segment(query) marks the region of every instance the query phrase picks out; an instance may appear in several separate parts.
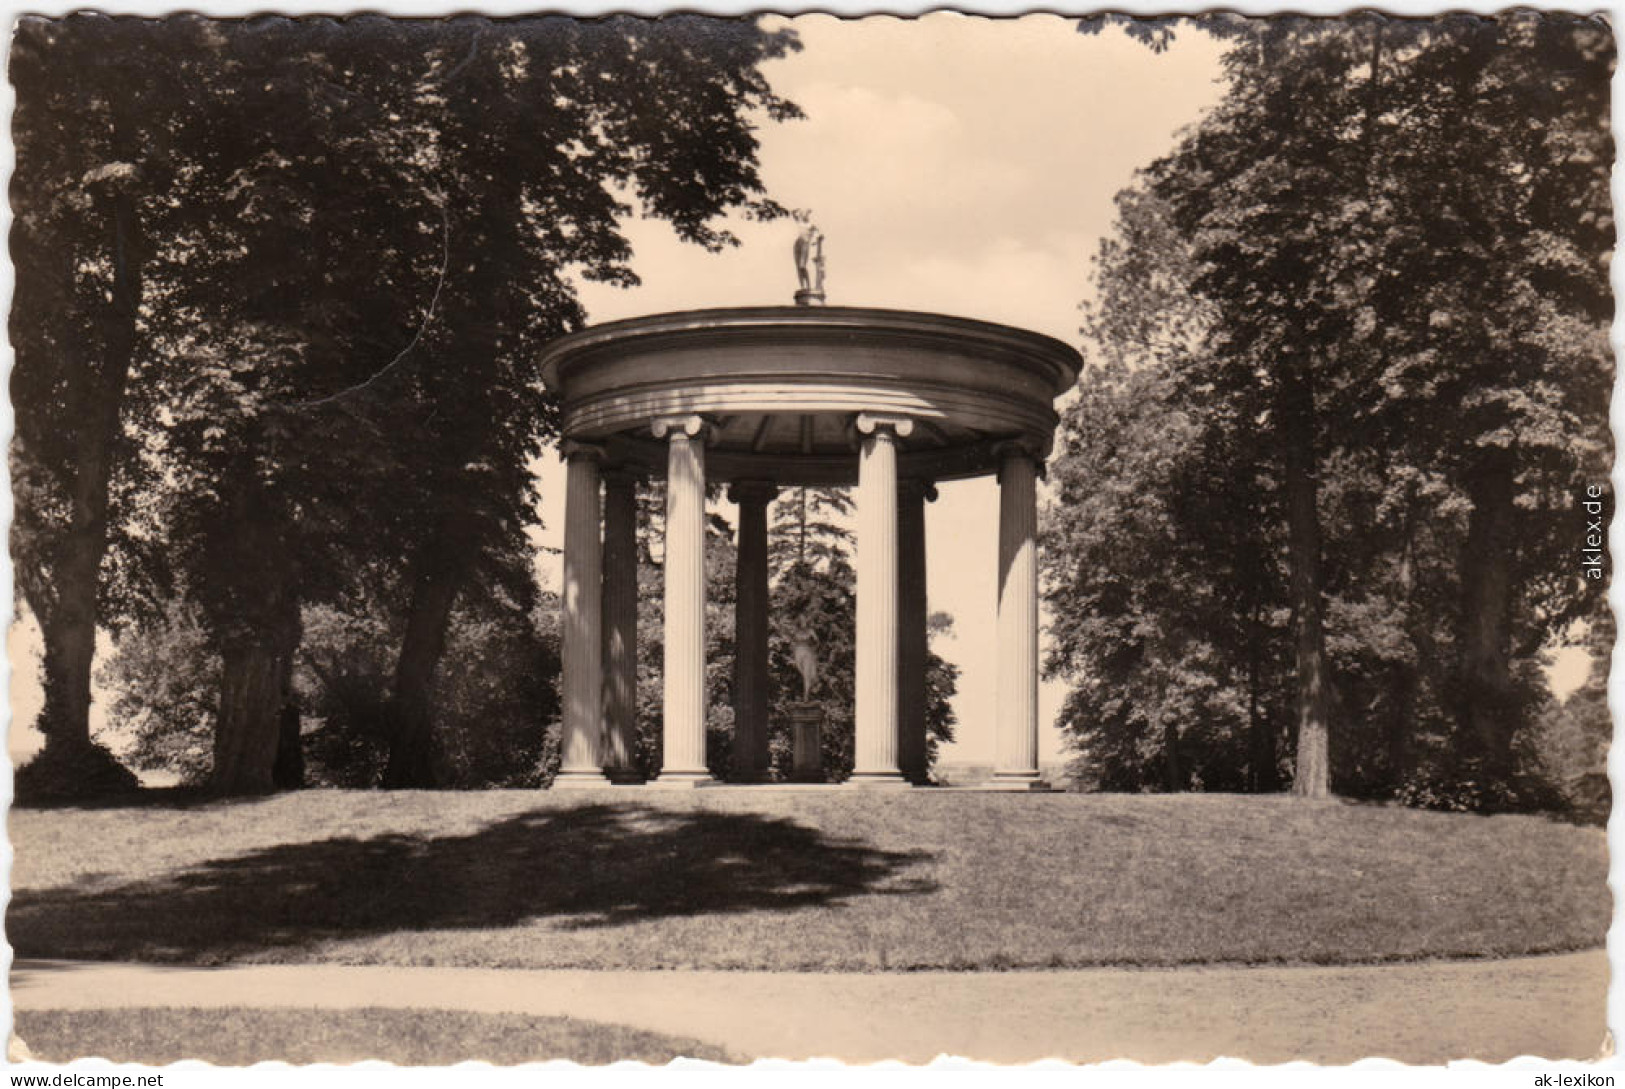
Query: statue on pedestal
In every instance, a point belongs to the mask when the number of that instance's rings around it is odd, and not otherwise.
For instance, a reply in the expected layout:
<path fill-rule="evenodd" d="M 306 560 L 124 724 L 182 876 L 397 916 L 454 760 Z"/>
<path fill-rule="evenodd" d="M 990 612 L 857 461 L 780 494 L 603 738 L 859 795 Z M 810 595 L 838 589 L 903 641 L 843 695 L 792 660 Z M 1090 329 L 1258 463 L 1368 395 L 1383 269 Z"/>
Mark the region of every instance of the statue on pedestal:
<path fill-rule="evenodd" d="M 797 633 L 791 647 L 791 660 L 802 680 L 802 703 L 811 702 L 811 692 L 818 679 L 818 664 L 816 656 L 816 647 L 809 632 L 804 630 Z"/>
<path fill-rule="evenodd" d="M 805 629 L 797 632 L 791 644 L 791 660 L 802 680 L 802 701 L 789 707 L 791 724 L 793 764 L 792 778 L 799 781 L 814 782 L 823 781 L 822 752 L 822 730 L 824 714 L 822 705 L 811 701 L 811 693 L 818 680 L 819 670 L 815 643 L 811 632 Z"/>

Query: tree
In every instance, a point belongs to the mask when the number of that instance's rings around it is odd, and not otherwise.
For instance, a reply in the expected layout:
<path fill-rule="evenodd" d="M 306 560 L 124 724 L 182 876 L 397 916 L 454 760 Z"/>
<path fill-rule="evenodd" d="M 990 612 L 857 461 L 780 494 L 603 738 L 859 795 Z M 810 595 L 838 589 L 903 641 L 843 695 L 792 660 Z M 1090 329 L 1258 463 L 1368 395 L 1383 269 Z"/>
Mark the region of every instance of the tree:
<path fill-rule="evenodd" d="M 447 787 L 538 786 L 549 754 L 544 724 L 557 714 L 558 637 L 556 596 L 531 594 L 522 602 L 511 599 L 499 582 L 464 596 L 453 616 L 447 640 L 449 700 L 441 722 Z M 318 785 L 366 788 L 380 783 L 389 752 L 388 680 L 404 611 L 395 603 L 372 601 L 357 593 L 332 604 L 305 607 L 300 618 L 302 638 L 294 669 L 290 707 L 303 735 L 302 756 L 308 779 Z M 164 621 L 125 628 L 100 673 L 100 682 L 114 694 L 110 715 L 135 736 L 126 758 L 141 769 L 174 773 L 185 785 L 202 786 L 209 780 L 220 689 L 221 660 L 192 602 L 177 598 Z"/>
<path fill-rule="evenodd" d="M 1074 777 L 1081 784 L 1115 790 L 1275 789 L 1279 738 L 1284 731 L 1288 652 L 1280 578 L 1257 535 L 1275 513 L 1261 485 L 1251 436 L 1228 431 L 1221 421 L 1183 403 L 1173 370 L 1155 363 L 1134 370 L 1112 361 L 1091 365 L 1063 419 L 1061 454 L 1051 467 L 1056 499 L 1045 511 L 1044 588 L 1053 606 L 1047 671 L 1073 682 L 1059 720 L 1080 752 Z"/>
<path fill-rule="evenodd" d="M 927 618 L 928 633 L 925 684 L 926 713 L 925 717 L 926 739 L 925 766 L 928 771 L 936 766 L 941 744 L 954 741 L 954 730 L 958 720 L 952 704 L 961 670 L 959 666 L 947 660 L 930 648 L 930 641 L 936 637 L 951 638 L 953 634 L 953 619 L 950 613 L 934 610 Z"/>
<path fill-rule="evenodd" d="M 499 584 L 462 595 L 448 625 L 445 650 L 447 699 L 439 723 L 443 786 L 456 788 L 535 787 L 544 781 L 553 744 L 543 726 L 559 714 L 556 681 L 560 670 L 556 595 L 530 595 L 528 603 L 512 600 Z M 375 610 L 341 611 L 325 608 L 308 611 L 295 685 L 300 710 L 311 723 L 306 743 L 316 781 L 333 785 L 372 787 L 383 780 L 391 747 L 390 675 L 401 638 L 400 630 L 374 627 Z"/>
<path fill-rule="evenodd" d="M 1102 240 L 1083 326 L 1087 365 L 1076 401 L 1065 410 L 1053 473 L 1058 501 L 1044 510 L 1043 588 L 1053 608 L 1047 672 L 1074 681 L 1060 721 L 1081 751 L 1076 781 L 1114 789 L 1276 789 L 1284 721 L 1284 601 L 1277 564 L 1280 518 L 1271 452 L 1242 406 L 1221 401 L 1206 386 L 1183 377 L 1198 364 L 1222 313 L 1192 287 L 1199 270 L 1193 248 L 1177 229 L 1169 206 L 1144 182 L 1119 193 L 1116 233 Z"/>
<path fill-rule="evenodd" d="M 629 190 L 646 213 L 669 220 L 683 239 L 716 250 L 735 241 L 712 222 L 731 207 L 768 217 L 780 210 L 764 198 L 756 164 L 755 112 L 780 121 L 799 114 L 765 85 L 757 66 L 796 46 L 789 32 L 767 32 L 749 21 L 677 19 L 533 20 L 495 26 L 485 20 L 458 20 L 442 48 L 450 71 L 436 92 L 453 105 L 439 124 L 440 176 L 451 200 L 449 264 L 461 272 L 445 284 L 438 319 L 425 346 L 434 364 L 411 370 L 406 396 L 417 410 L 426 462 L 413 475 L 429 529 L 412 559 L 413 606 L 396 671 L 393 712 L 397 720 L 388 778 L 393 785 L 432 784 L 431 691 L 445 619 L 461 587 L 488 565 L 481 558 L 521 535 L 534 507 L 528 466 L 540 442 L 554 434 L 553 407 L 535 383 L 530 364 L 540 344 L 585 322 L 566 273 L 574 268 L 590 279 L 635 284 L 619 222 L 632 207 L 612 194 L 617 187 Z M 541 128 L 550 140 L 494 141 L 490 133 Z"/>
<path fill-rule="evenodd" d="M 1608 123 L 1608 89 L 1614 61 L 1613 36 L 1594 21 L 1522 13 L 1490 21 L 1452 19 L 1389 79 L 1396 93 L 1431 92 L 1385 141 L 1427 149 L 1434 168 L 1393 170 L 1394 197 L 1413 225 L 1427 225 L 1426 246 L 1389 244 L 1389 267 L 1404 287 L 1403 334 L 1385 353 L 1401 393 L 1387 405 L 1391 420 L 1449 406 L 1448 425 L 1423 434 L 1420 456 L 1438 459 L 1471 507 L 1461 548 L 1456 704 L 1463 774 L 1492 794 L 1516 800 L 1516 745 L 1538 695 L 1519 681 L 1520 664 L 1576 617 L 1596 614 L 1601 586 L 1568 577 L 1570 543 L 1553 531 L 1589 482 L 1602 479 L 1612 458 L 1605 412 L 1613 377 L 1605 332 L 1613 310 L 1605 273 L 1615 237 L 1606 188 L 1613 152 Z M 1437 392 L 1431 405 L 1421 407 L 1410 373 L 1435 360 Z M 1472 321 L 1459 320 L 1464 285 L 1448 269 L 1473 267 Z"/>
<path fill-rule="evenodd" d="M 1319 505 L 1325 404 L 1334 391 L 1338 349 L 1351 335 L 1342 261 L 1335 233 L 1357 217 L 1365 146 L 1347 135 L 1370 105 L 1356 71 L 1359 55 L 1351 46 L 1357 21 L 1325 23 L 1286 18 L 1256 25 L 1238 39 L 1225 60 L 1231 84 L 1225 100 L 1173 154 L 1152 167 L 1153 185 L 1185 237 L 1197 239 L 1195 290 L 1221 309 L 1207 381 L 1248 401 L 1255 418 L 1267 420 L 1279 458 L 1294 637 L 1296 794 L 1317 798 L 1329 793 L 1331 682 L 1325 642 L 1325 585 Z"/>
<path fill-rule="evenodd" d="M 240 377 L 289 343 L 254 335 L 251 318 L 240 310 L 204 355 L 201 323 L 214 316 L 195 305 L 201 282 L 233 298 L 265 289 L 241 275 L 258 267 L 229 248 L 232 232 L 219 233 L 223 196 L 244 193 L 251 170 L 266 168 L 261 130 L 241 123 L 245 100 L 274 118 L 283 115 L 290 81 L 242 80 L 241 27 L 188 17 L 162 21 L 84 16 L 58 21 L 30 20 L 18 36 L 19 169 L 14 182 L 21 215 L 13 239 L 20 288 L 13 329 L 20 356 L 13 383 L 20 428 L 13 459 L 26 501 L 14 537 L 25 588 L 47 632 L 45 662 L 50 705 L 41 726 L 70 749 L 86 743 L 90 661 L 98 622 L 115 627 L 132 617 L 155 618 L 183 578 L 173 569 L 152 492 L 174 466 L 160 457 L 186 429 L 185 409 L 209 402 L 207 395 L 176 405 L 188 378 Z M 195 428 L 218 447 L 218 420 Z M 258 212 L 278 197 L 260 190 Z"/>
<path fill-rule="evenodd" d="M 1560 702 L 1553 700 L 1543 708 L 1536 725 L 1531 757 L 1538 764 L 1533 776 L 1553 794 L 1553 808 L 1562 808 L 1578 820 L 1601 825 L 1607 822 L 1611 806 L 1611 791 L 1606 768 L 1607 752 L 1613 736 L 1612 717 L 1609 710 L 1607 692 L 1615 629 L 1611 615 L 1604 612 L 1586 636 L 1592 655 L 1591 668 L 1583 684 Z"/>
<path fill-rule="evenodd" d="M 148 287 L 147 334 L 154 366 L 141 385 L 155 415 L 136 422 L 146 465 L 164 487 L 141 514 L 144 529 L 192 568 L 128 579 L 130 592 L 160 599 L 172 583 L 197 596 L 224 663 L 214 774 L 220 792 L 267 790 L 305 604 L 319 604 L 417 542 L 399 575 L 414 589 L 393 680 L 391 783 L 434 781 L 430 697 L 452 607 L 473 572 L 492 573 L 534 516 L 528 465 L 551 429 L 551 407 L 527 367 L 537 343 L 583 323 L 568 275 L 635 283 L 619 221 L 636 203 L 692 241 L 715 248 L 733 241 L 713 220 L 729 209 L 774 216 L 756 175 L 755 113 L 783 120 L 797 111 L 769 91 L 757 65 L 795 47 L 794 37 L 743 20 L 663 19 L 408 22 L 379 19 L 194 21 L 207 43 L 209 108 L 197 111 L 198 146 L 175 169 L 187 185 L 187 218 L 151 246 L 174 259 Z M 162 70 L 171 60 L 162 22 L 148 23 L 153 49 L 139 63 Z M 113 33 L 97 45 L 114 54 L 129 38 Z M 177 101 L 147 103 L 166 124 Z M 516 141 L 494 135 L 531 130 L 548 138 Z"/>
<path fill-rule="evenodd" d="M 113 694 L 109 715 L 133 735 L 126 759 L 139 770 L 170 772 L 186 785 L 200 784 L 209 773 L 221 666 L 194 603 L 180 597 L 171 603 L 162 619 L 124 628 L 114 642 L 113 653 L 98 671 L 98 681 Z"/>
<path fill-rule="evenodd" d="M 240 76 L 270 90 L 270 106 L 294 124 L 240 137 L 235 184 L 217 192 L 204 253 L 173 286 L 167 309 L 167 355 L 178 364 L 153 377 L 163 394 L 164 530 L 183 561 L 182 583 L 198 600 L 223 664 L 211 787 L 225 794 L 270 791 L 306 605 L 334 602 L 357 577 L 378 577 L 377 559 L 405 546 L 406 524 L 381 501 L 397 494 L 389 418 L 345 396 L 403 357 L 430 318 L 432 289 L 444 269 L 438 237 L 402 228 L 401 215 L 435 216 L 435 198 L 422 176 L 428 167 L 398 155 L 414 134 L 409 124 L 377 126 L 378 98 L 398 76 L 393 51 L 406 43 L 373 34 L 377 55 L 352 59 L 338 49 L 361 44 L 328 25 L 270 21 L 236 25 L 228 40 L 241 55 Z M 402 194 L 386 205 L 376 195 L 386 188 Z M 342 82 L 333 102 L 328 74 Z"/>
<path fill-rule="evenodd" d="M 1294 788 L 1313 795 L 1328 786 L 1437 804 L 1519 805 L 1517 742 L 1542 687 L 1534 655 L 1597 602 L 1596 590 L 1564 572 L 1560 549 L 1573 547 L 1559 516 L 1606 463 L 1606 259 L 1613 233 L 1604 190 L 1609 149 L 1603 97 L 1613 53 L 1607 32 L 1586 20 L 1517 15 L 1494 19 L 1200 21 L 1232 38 L 1227 98 L 1120 200 L 1121 249 L 1104 248 L 1098 270 L 1102 302 L 1127 306 L 1129 317 L 1096 313 L 1086 331 L 1104 356 L 1143 369 L 1152 401 L 1176 426 L 1143 425 L 1145 442 L 1169 444 L 1266 428 L 1266 446 L 1225 443 L 1219 463 L 1260 501 L 1237 508 L 1266 518 L 1244 532 L 1256 559 L 1275 554 L 1267 525 L 1280 525 L 1293 624 L 1298 756 Z M 1153 510 L 1172 510 L 1181 474 L 1150 475 Z M 1159 628 L 1180 612 L 1153 602 L 1147 613 Z M 1266 558 L 1256 569 L 1268 587 L 1274 567 Z M 1216 479 L 1195 494 L 1223 495 Z"/>
<path fill-rule="evenodd" d="M 103 563 L 109 542 L 123 531 L 114 500 L 120 474 L 140 474 L 124 433 L 132 381 L 148 332 L 144 312 L 165 232 L 192 215 L 185 197 L 192 179 L 185 169 L 211 116 L 215 49 L 207 22 L 186 16 L 163 24 L 79 14 L 61 20 L 21 19 L 12 42 L 10 76 L 18 97 L 12 125 L 17 158 L 9 192 L 15 217 L 10 242 L 17 281 L 9 330 L 16 358 L 10 386 L 17 427 L 11 457 L 17 511 L 11 538 L 18 588 L 42 627 L 45 703 L 38 725 L 47 743 L 32 772 L 20 777 L 19 791 L 82 793 L 131 786 L 135 781 L 89 740 L 90 685 L 98 616 L 107 608 Z M 125 481 L 124 495 L 140 490 L 138 481 Z"/>

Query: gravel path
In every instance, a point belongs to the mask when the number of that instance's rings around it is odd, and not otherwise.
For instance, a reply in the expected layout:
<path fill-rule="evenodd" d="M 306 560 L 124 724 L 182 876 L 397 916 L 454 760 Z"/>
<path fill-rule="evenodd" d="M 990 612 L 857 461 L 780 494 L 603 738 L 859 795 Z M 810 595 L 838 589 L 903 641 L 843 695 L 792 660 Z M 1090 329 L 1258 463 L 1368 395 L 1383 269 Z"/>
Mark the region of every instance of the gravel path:
<path fill-rule="evenodd" d="M 922 1064 L 942 1053 L 1008 1064 L 1054 1057 L 1087 1063 L 1125 1057 L 1152 1064 L 1238 1056 L 1263 1065 L 1301 1059 L 1332 1065 L 1378 1056 L 1424 1065 L 1469 1057 L 1497 1064 L 1520 1055 L 1588 1059 L 1603 1048 L 1608 965 L 1604 950 L 1478 962 L 1434 962 L 1365 967 L 1106 969 L 972 973 L 825 973 L 536 970 L 364 967 L 322 965 L 185 968 L 55 961 L 20 961 L 12 968 L 12 1000 L 21 1009 L 83 1009 L 115 1006 L 406 1007 L 569 1015 L 705 1040 L 740 1055 L 784 1058 L 837 1057 L 853 1063 L 893 1059 Z"/>

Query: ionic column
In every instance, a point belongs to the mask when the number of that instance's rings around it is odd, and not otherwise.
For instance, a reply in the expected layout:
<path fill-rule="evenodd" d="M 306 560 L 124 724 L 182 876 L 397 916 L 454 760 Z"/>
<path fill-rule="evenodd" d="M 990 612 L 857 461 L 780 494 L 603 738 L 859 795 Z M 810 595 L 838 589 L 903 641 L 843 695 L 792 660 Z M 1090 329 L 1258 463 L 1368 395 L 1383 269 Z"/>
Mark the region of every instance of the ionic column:
<path fill-rule="evenodd" d="M 898 662 L 899 636 L 897 438 L 911 433 L 913 423 L 905 418 L 864 414 L 857 416 L 856 424 L 861 440 L 857 502 L 856 583 L 856 711 L 854 783 L 905 783 L 898 765 Z"/>
<path fill-rule="evenodd" d="M 929 481 L 903 480 L 898 487 L 899 579 L 899 612 L 898 681 L 900 696 L 899 766 L 904 777 L 915 783 L 926 783 L 928 776 L 927 745 L 927 665 L 929 644 L 926 557 L 925 502 L 936 500 L 936 490 Z"/>
<path fill-rule="evenodd" d="M 998 477 L 1000 487 L 997 692 L 995 779 L 1014 786 L 1039 783 L 1037 758 L 1038 614 L 1036 546 L 1036 493 L 1037 463 L 1031 452 L 1016 443 L 1001 447 Z"/>
<path fill-rule="evenodd" d="M 766 778 L 769 764 L 768 742 L 769 680 L 768 655 L 769 613 L 769 585 L 767 507 L 778 491 L 771 482 L 741 481 L 730 487 L 729 497 L 739 505 L 734 680 L 734 706 L 735 718 L 733 764 L 735 778 L 752 782 Z"/>
<path fill-rule="evenodd" d="M 604 472 L 603 671 L 603 710 L 605 725 L 605 750 L 602 755 L 605 774 L 616 782 L 630 782 L 640 778 L 634 763 L 636 727 L 637 603 L 636 492 L 637 476 L 626 468 L 612 468 Z"/>
<path fill-rule="evenodd" d="M 660 419 L 653 423 L 654 437 L 669 439 L 664 569 L 664 643 L 663 756 L 660 778 L 663 783 L 706 781 L 710 778 L 706 763 L 705 684 L 705 540 L 704 517 L 705 489 L 703 419 L 697 415 Z"/>
<path fill-rule="evenodd" d="M 600 536 L 599 449 L 581 444 L 566 443 L 567 471 L 563 584 L 562 679 L 563 693 L 562 726 L 562 762 L 554 786 L 604 784 L 599 762 L 602 727 L 602 636 L 601 632 L 602 556 Z"/>

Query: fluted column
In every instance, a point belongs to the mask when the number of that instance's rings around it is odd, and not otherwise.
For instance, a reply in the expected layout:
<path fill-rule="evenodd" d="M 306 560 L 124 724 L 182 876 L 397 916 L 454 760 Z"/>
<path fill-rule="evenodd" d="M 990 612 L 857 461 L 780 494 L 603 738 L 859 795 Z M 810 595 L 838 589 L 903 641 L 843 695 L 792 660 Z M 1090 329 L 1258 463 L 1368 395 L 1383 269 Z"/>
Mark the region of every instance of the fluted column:
<path fill-rule="evenodd" d="M 706 756 L 704 509 L 705 498 L 704 421 L 698 415 L 659 419 L 653 425 L 654 436 L 668 439 L 667 499 L 664 568 L 664 644 L 663 757 L 660 780 L 667 784 L 709 780 Z"/>
<path fill-rule="evenodd" d="M 602 758 L 605 775 L 617 782 L 635 781 L 640 777 L 634 762 L 636 727 L 637 610 L 636 475 L 625 468 L 612 468 L 604 472 L 603 673 L 603 713 L 605 725 L 605 748 Z"/>
<path fill-rule="evenodd" d="M 589 445 L 566 443 L 567 468 L 563 588 L 562 675 L 562 762 L 554 786 L 601 784 L 605 781 L 599 764 L 602 727 L 602 645 L 601 641 L 602 549 L 600 535 L 600 451 Z"/>
<path fill-rule="evenodd" d="M 729 496 L 739 507 L 736 589 L 733 773 L 736 779 L 755 782 L 766 777 L 769 765 L 768 740 L 769 684 L 768 647 L 769 621 L 769 584 L 767 507 L 778 491 L 772 483 L 759 481 L 739 481 L 730 488 Z"/>
<path fill-rule="evenodd" d="M 1000 490 L 998 611 L 997 618 L 998 649 L 995 780 L 1011 786 L 1039 785 L 1037 757 L 1038 617 L 1036 546 L 1036 483 L 1038 464 L 1029 449 L 1013 444 L 1001 448 L 998 477 Z"/>
<path fill-rule="evenodd" d="M 855 419 L 861 442 L 857 502 L 856 711 L 854 783 L 905 783 L 898 766 L 898 625 L 899 611 L 897 438 L 911 433 L 911 420 L 863 413 Z"/>
<path fill-rule="evenodd" d="M 904 777 L 915 783 L 928 782 L 927 739 L 927 666 L 929 647 L 926 554 L 925 502 L 936 500 L 936 490 L 928 480 L 903 480 L 898 487 L 899 563 L 899 628 L 898 665 L 900 701 L 899 765 Z"/>

